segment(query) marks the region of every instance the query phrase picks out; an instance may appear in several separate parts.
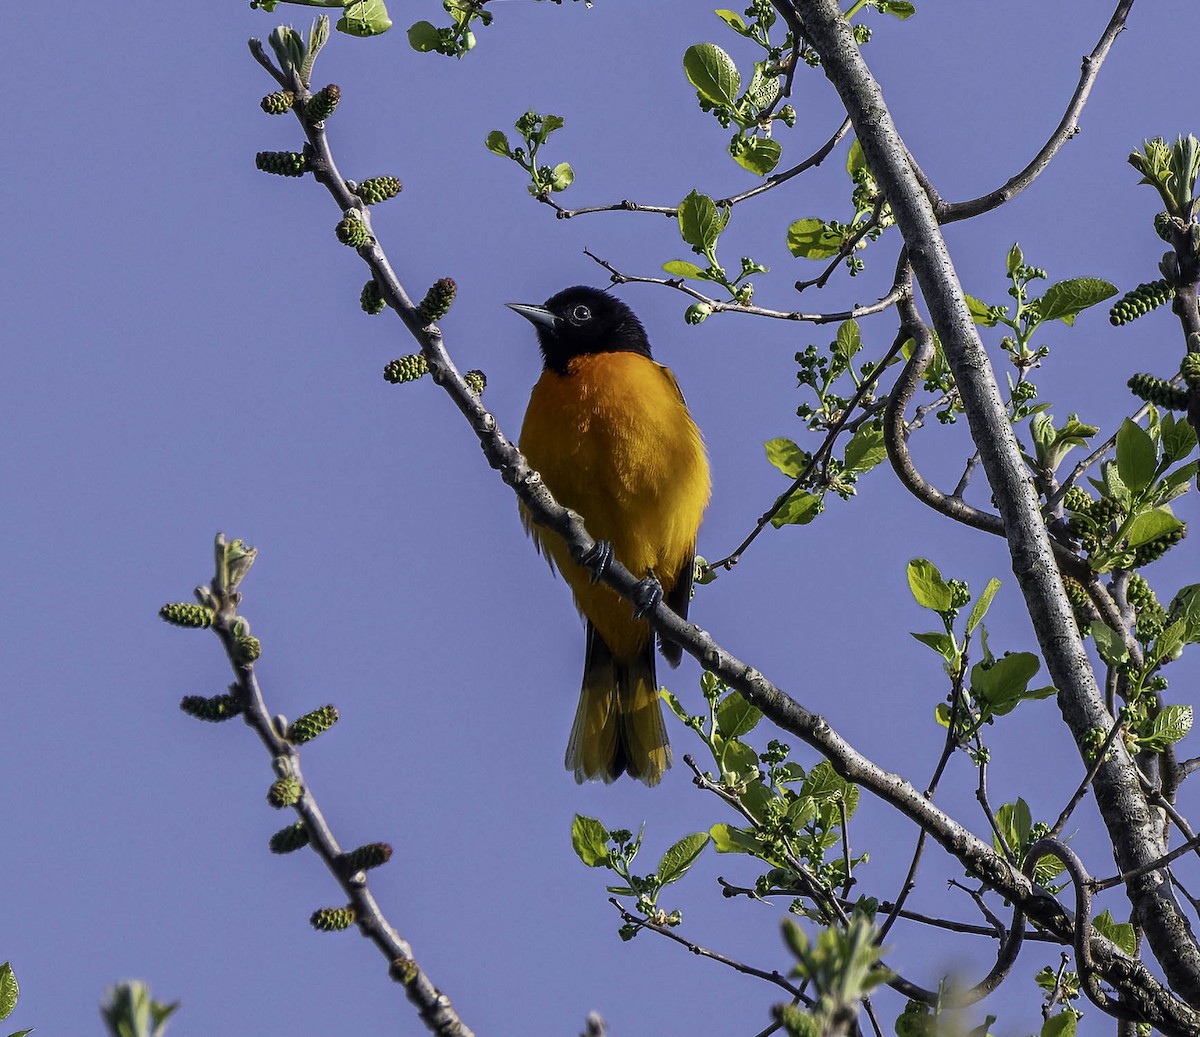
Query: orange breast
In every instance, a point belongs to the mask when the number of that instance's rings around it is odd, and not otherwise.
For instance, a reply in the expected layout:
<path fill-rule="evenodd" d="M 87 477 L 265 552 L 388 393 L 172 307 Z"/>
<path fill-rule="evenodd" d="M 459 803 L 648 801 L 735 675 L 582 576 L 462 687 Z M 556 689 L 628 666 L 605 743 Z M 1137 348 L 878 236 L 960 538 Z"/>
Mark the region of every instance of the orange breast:
<path fill-rule="evenodd" d="M 669 592 L 685 565 L 691 565 L 698 528 L 710 494 L 709 470 L 702 440 L 670 371 L 642 355 L 624 352 L 587 355 L 572 359 L 564 376 L 545 370 L 533 390 L 520 437 L 520 448 L 559 502 L 579 513 L 592 537 L 611 541 L 616 558 L 639 578 L 652 572 Z M 560 539 L 530 528 L 531 535 L 571 585 L 578 609 L 590 618 L 617 657 L 630 658 L 642 649 L 649 635 L 648 624 L 631 620 L 631 606 L 603 586 L 591 584 L 589 574 L 573 563 Z"/>

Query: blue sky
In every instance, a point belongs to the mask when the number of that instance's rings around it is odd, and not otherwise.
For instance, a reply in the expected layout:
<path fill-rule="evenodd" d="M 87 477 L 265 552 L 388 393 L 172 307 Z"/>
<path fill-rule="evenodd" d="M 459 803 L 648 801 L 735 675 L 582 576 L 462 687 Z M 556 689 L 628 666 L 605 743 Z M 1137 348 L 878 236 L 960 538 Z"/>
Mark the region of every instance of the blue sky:
<path fill-rule="evenodd" d="M 307 917 L 339 895 L 315 857 L 268 855 L 266 838 L 286 820 L 264 803 L 271 763 L 243 725 L 203 726 L 178 712 L 181 695 L 221 693 L 231 674 L 214 638 L 165 628 L 155 611 L 211 577 L 211 539 L 218 529 L 260 547 L 242 609 L 265 646 L 258 672 L 271 709 L 291 716 L 333 701 L 344 719 L 303 754 L 305 773 L 344 845 L 385 839 L 397 852 L 371 883 L 390 918 L 477 1033 L 575 1034 L 595 1008 L 614 1034 L 754 1033 L 766 1025 L 774 990 L 646 935 L 622 945 L 601 875 L 577 863 L 568 836 L 576 811 L 631 829 L 646 820 L 647 869 L 678 836 L 730 818 L 677 767 L 661 785 L 576 786 L 560 764 L 577 692 L 584 634 L 568 598 L 524 538 L 511 494 L 483 461 L 471 431 L 434 384 L 390 387 L 379 376 L 385 361 L 414 349 L 398 321 L 359 312 L 365 267 L 332 236 L 338 213 L 317 185 L 257 174 L 254 152 L 299 146 L 295 124 L 261 114 L 257 100 L 273 87 L 244 44 L 308 13 L 282 6 L 272 15 L 233 4 L 95 9 L 56 21 L 31 5 L 10 11 L 8 136 L 5 151 L 4 335 L 0 533 L 8 546 L 0 765 L 5 837 L 0 960 L 11 959 L 23 990 L 12 1024 L 47 1034 L 99 1032 L 96 1004 L 109 982 L 139 976 L 163 999 L 184 1002 L 172 1033 L 417 1033 L 420 1026 L 365 940 L 313 933 Z M 502 303 L 540 301 L 567 284 L 606 282 L 584 246 L 628 272 L 654 275 L 665 260 L 687 256 L 672 221 L 638 213 L 560 219 L 528 198 L 516 167 L 485 151 L 482 140 L 532 106 L 566 118 L 547 155 L 576 169 L 569 207 L 620 200 L 673 206 L 693 187 L 719 198 L 755 183 L 723 154 L 727 134 L 697 108 L 680 66 L 687 45 L 712 39 L 747 67 L 754 56 L 706 7 L 681 0 L 494 4 L 495 23 L 462 62 L 410 51 L 403 28 L 442 9 L 424 0 L 393 6 L 398 30 L 372 41 L 334 35 L 315 76 L 343 90 L 330 138 L 346 176 L 399 175 L 405 192 L 376 211 L 375 228 L 410 293 L 451 275 L 460 297 L 442 326 L 457 364 L 487 371 L 486 403 L 514 439 L 540 362 L 531 328 Z M 945 693 L 935 657 L 907 634 L 928 627 L 904 584 L 907 559 L 922 554 L 978 591 L 992 574 L 1005 581 L 991 624 L 993 649 L 1033 649 L 1003 544 L 933 519 L 881 468 L 811 526 L 766 533 L 735 572 L 697 594 L 695 620 L 882 763 L 924 786 L 941 744 L 932 709 Z M 965 288 L 990 302 L 1005 301 L 1004 256 L 1014 240 L 1055 279 L 1092 274 L 1126 288 L 1157 277 L 1156 199 L 1123 160 L 1144 137 L 1197 131 L 1188 67 L 1200 17 L 1192 5 L 1137 6 L 1096 86 L 1079 134 L 1025 196 L 947 236 Z M 1022 166 L 1051 131 L 1110 12 L 1091 2 L 923 3 L 907 23 L 875 16 L 868 55 L 907 142 L 947 199 L 982 194 Z M 785 484 L 764 459 L 765 439 L 803 436 L 792 354 L 833 331 L 730 316 L 686 327 L 684 297 L 667 289 L 632 285 L 620 291 L 645 322 L 658 358 L 673 367 L 712 452 L 715 494 L 699 540 L 709 558 L 729 553 Z M 737 210 L 721 249 L 768 263 L 755 302 L 834 311 L 881 294 L 894 262 L 894 231 L 867 256 L 868 271 L 798 300 L 790 285 L 816 270 L 785 251 L 786 225 L 802 216 L 846 217 L 845 142 L 825 166 Z M 1123 382 L 1136 369 L 1170 374 L 1181 346 L 1169 312 L 1114 330 L 1100 308 L 1046 333 L 1052 359 L 1035 377 L 1044 398 L 1110 430 L 1134 407 Z M 1026 797 L 1037 816 L 1054 817 L 1081 774 L 1077 755 L 1050 700 L 1026 706 L 994 728 L 993 798 Z M 687 936 L 767 969 L 788 967 L 774 908 L 720 899 L 714 877 L 752 881 L 752 864 L 708 854 L 677 890 Z M 873 854 L 859 890 L 891 897 L 915 836 L 865 796 L 851 838 Z M 833 91 L 816 71 L 797 77 L 797 128 L 780 132 L 786 165 L 815 150 L 840 121 Z M 899 928 L 891 945 L 928 986 L 945 967 L 986 968 L 987 948 Z M 996 1034 L 1032 1033 L 1040 1024 L 1029 978 L 1058 951 L 1027 946 Z M 926 429 L 913 444 L 919 463 L 951 486 L 967 453 L 963 424 Z M 971 904 L 942 890 L 962 869 L 932 853 L 915 903 L 974 921 Z M 956 763 L 941 802 L 983 835 L 970 767 Z M 1076 839 L 1097 875 L 1112 869 L 1087 802 Z M 1196 579 L 1190 540 L 1172 555 L 1184 573 L 1158 576 L 1161 596 Z M 662 679 L 696 709 L 698 669 L 688 662 Z M 889 318 L 862 325 L 868 345 L 882 350 L 894 332 Z M 676 757 L 700 747 L 673 728 Z"/>

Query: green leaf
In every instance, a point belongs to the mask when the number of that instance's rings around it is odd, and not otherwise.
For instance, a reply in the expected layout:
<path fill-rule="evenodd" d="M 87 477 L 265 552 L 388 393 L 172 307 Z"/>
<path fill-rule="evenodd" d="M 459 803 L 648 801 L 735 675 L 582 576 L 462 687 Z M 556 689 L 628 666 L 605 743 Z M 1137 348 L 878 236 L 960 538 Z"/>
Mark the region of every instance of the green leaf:
<path fill-rule="evenodd" d="M 974 323 L 981 326 L 992 327 L 997 324 L 997 319 L 991 315 L 989 306 L 975 297 L 964 293 L 970 315 Z"/>
<path fill-rule="evenodd" d="M 676 276 L 700 280 L 710 280 L 704 268 L 690 262 L 682 260 L 672 260 L 663 264 L 662 268 L 666 273 Z"/>
<path fill-rule="evenodd" d="M 922 557 L 910 561 L 907 570 L 909 586 L 919 606 L 941 613 L 947 612 L 952 608 L 953 596 L 951 590 L 934 564 Z"/>
<path fill-rule="evenodd" d="M 1003 804 L 996 812 L 997 826 L 1004 835 L 1010 850 L 1017 852 L 1028 843 L 1032 826 L 1032 819 L 1028 804 L 1019 796 L 1015 802 Z M 993 843 L 997 851 L 1001 853 L 1001 845 L 997 836 L 993 833 Z"/>
<path fill-rule="evenodd" d="M 932 648 L 941 655 L 947 663 L 954 663 L 958 657 L 958 649 L 954 639 L 949 633 L 928 632 L 926 633 L 911 633 L 912 638 Z"/>
<path fill-rule="evenodd" d="M 689 722 L 691 718 L 676 695 L 664 689 L 662 696 L 672 713 L 685 724 Z"/>
<path fill-rule="evenodd" d="M 747 28 L 742 16 L 732 10 L 724 9 L 718 9 L 714 13 L 728 25 L 740 34 L 746 35 Z"/>
<path fill-rule="evenodd" d="M 810 770 L 799 791 L 801 797 L 808 796 L 818 803 L 829 803 L 841 800 L 845 803 L 847 817 L 853 816 L 859 799 L 859 788 L 836 773 L 829 761 L 823 760 Z"/>
<path fill-rule="evenodd" d="M 719 853 L 742 853 L 757 855 L 761 852 L 761 845 L 752 833 L 736 828 L 725 823 L 717 823 L 711 827 L 709 833 L 714 845 L 715 850 Z"/>
<path fill-rule="evenodd" d="M 813 218 L 802 218 L 791 224 L 787 233 L 787 246 L 792 255 L 799 258 L 824 259 L 837 255 L 842 245 L 841 235 L 827 228 L 823 220 Z"/>
<path fill-rule="evenodd" d="M 1040 661 L 1033 653 L 1017 652 L 1000 657 L 987 669 L 982 662 L 972 667 L 970 678 L 970 689 L 973 696 L 987 704 L 993 714 L 1002 715 L 1012 710 L 1025 694 L 1030 681 L 1040 668 Z"/>
<path fill-rule="evenodd" d="M 499 130 L 494 130 L 489 133 L 485 140 L 485 147 L 490 151 L 503 157 L 508 157 L 512 154 L 506 134 Z M 411 29 L 410 31 L 410 41 L 411 39 Z"/>
<path fill-rule="evenodd" d="M 881 463 L 887 456 L 883 430 L 861 425 L 847 445 L 844 461 L 846 471 L 858 473 L 865 472 Z"/>
<path fill-rule="evenodd" d="M 1197 439 L 1195 431 L 1187 420 L 1177 420 L 1172 414 L 1166 414 L 1162 422 L 1162 446 L 1165 459 L 1172 463 L 1183 459 L 1196 447 Z"/>
<path fill-rule="evenodd" d="M 785 437 L 778 437 L 768 441 L 764 444 L 768 461 L 790 479 L 794 479 L 798 477 L 809 462 L 809 456 L 799 448 L 795 442 Z"/>
<path fill-rule="evenodd" d="M 866 160 L 860 144 L 856 137 L 851 144 L 847 158 L 846 165 L 846 171 L 852 179 L 855 174 L 862 170 L 867 170 Z"/>
<path fill-rule="evenodd" d="M 557 164 L 552 170 L 550 182 L 550 189 L 555 192 L 564 190 L 572 184 L 574 180 L 574 175 L 573 170 L 569 163 L 564 161 Z"/>
<path fill-rule="evenodd" d="M 0 1020 L 7 1018 L 15 1008 L 19 993 L 19 987 L 14 973 L 9 962 L 5 961 L 0 967 Z"/>
<path fill-rule="evenodd" d="M 1014 243 L 1007 256 L 1006 263 L 1006 273 L 1010 278 L 1016 272 L 1017 268 L 1023 264 L 1023 253 L 1018 243 Z"/>
<path fill-rule="evenodd" d="M 540 143 L 544 143 L 549 136 L 558 129 L 565 125 L 565 118 L 554 114 L 545 114 L 541 119 L 537 130 L 532 139 Z"/>
<path fill-rule="evenodd" d="M 1141 513 L 1130 522 L 1128 533 L 1128 546 L 1133 548 L 1181 528 L 1184 524 L 1172 514 L 1168 507 L 1164 506 Z"/>
<path fill-rule="evenodd" d="M 785 525 L 791 524 L 804 525 L 814 520 L 823 509 L 823 502 L 821 497 L 810 493 L 802 492 L 793 494 L 774 516 L 771 521 L 774 528 L 780 528 Z"/>
<path fill-rule="evenodd" d="M 711 43 L 702 43 L 688 47 L 684 54 L 683 63 L 685 74 L 702 99 L 713 105 L 721 107 L 732 107 L 736 102 L 740 85 L 740 75 L 732 58 L 720 47 Z"/>
<path fill-rule="evenodd" d="M 1200 468 L 1200 462 L 1193 461 L 1183 465 L 1168 475 L 1162 482 L 1163 495 L 1159 497 L 1160 501 L 1171 500 L 1189 491 L 1191 484 Z"/>
<path fill-rule="evenodd" d="M 1157 466 L 1157 459 L 1155 445 L 1149 434 L 1137 424 L 1127 418 L 1123 422 L 1116 439 L 1116 457 L 1117 467 L 1121 480 L 1130 491 L 1136 493 L 1146 488 L 1154 477 Z"/>
<path fill-rule="evenodd" d="M 337 21 L 335 28 L 339 31 L 355 37 L 366 38 L 386 32 L 393 24 L 384 3 L 379 0 L 354 0 L 344 5 L 342 17 Z"/>
<path fill-rule="evenodd" d="M 906 0 L 875 0 L 875 6 L 880 12 L 890 14 L 901 20 L 905 20 L 915 14 L 915 6 Z"/>
<path fill-rule="evenodd" d="M 29 1028 L 24 1030 L 16 1031 L 8 1037 L 27 1037 L 28 1034 L 32 1033 L 34 1028 Z"/>
<path fill-rule="evenodd" d="M 701 252 L 713 249 L 728 218 L 728 212 L 724 217 L 712 199 L 693 189 L 683 200 L 678 207 L 678 221 L 682 240 Z"/>
<path fill-rule="evenodd" d="M 661 885 L 666 885 L 675 882 L 683 876 L 708 844 L 710 837 L 707 832 L 696 832 L 682 838 L 666 851 L 658 866 L 656 874 Z"/>
<path fill-rule="evenodd" d="M 766 64 L 762 62 L 755 62 L 750 84 L 747 89 L 744 101 L 748 101 L 755 109 L 761 111 L 773 104 L 779 94 L 780 86 L 778 71 L 771 75 L 766 74 Z"/>
<path fill-rule="evenodd" d="M 1181 588 L 1174 597 L 1170 605 L 1169 614 L 1183 623 L 1184 638 L 1186 643 L 1191 643 L 1200 640 L 1200 584 L 1193 584 Z"/>
<path fill-rule="evenodd" d="M 1040 299 L 1039 312 L 1042 321 L 1062 320 L 1069 325 L 1073 324 L 1075 318 L 1080 312 L 1117 294 L 1117 288 L 1103 279 L 1084 277 L 1059 282 L 1050 286 Z"/>
<path fill-rule="evenodd" d="M 1193 725 L 1193 710 L 1190 705 L 1174 704 L 1164 707 L 1154 719 L 1149 736 L 1140 740 L 1151 748 L 1162 749 L 1179 741 L 1187 735 Z"/>
<path fill-rule="evenodd" d="M 1120 635 L 1097 619 L 1091 623 L 1090 630 L 1096 644 L 1097 650 L 1102 660 L 1109 665 L 1119 666 L 1128 659 L 1128 651 Z"/>
<path fill-rule="evenodd" d="M 1116 923 L 1107 908 L 1093 920 L 1093 926 L 1100 935 L 1106 938 L 1126 954 L 1131 957 L 1136 954 L 1136 937 L 1134 926 L 1130 923 Z"/>
<path fill-rule="evenodd" d="M 737 691 L 732 691 L 718 705 L 716 711 L 717 726 L 720 733 L 726 739 L 740 738 L 754 728 L 762 717 L 761 711 L 750 703 Z"/>
<path fill-rule="evenodd" d="M 757 176 L 767 176 L 775 169 L 781 158 L 782 148 L 778 142 L 770 138 L 744 137 L 739 135 L 732 140 L 729 146 L 729 153 L 740 166 Z"/>
<path fill-rule="evenodd" d="M 1187 627 L 1187 621 L 1183 619 L 1177 619 L 1164 629 L 1155 639 L 1152 657 L 1155 662 L 1161 661 L 1166 662 L 1172 661 L 1180 655 L 1184 646 Z"/>
<path fill-rule="evenodd" d="M 966 629 L 967 633 L 973 632 L 984 618 L 996 594 L 1001 586 L 1001 582 L 995 578 L 991 578 L 973 606 L 969 616 Z"/>
<path fill-rule="evenodd" d="M 1077 1031 L 1077 1018 L 1071 1011 L 1065 1010 L 1045 1020 L 1040 1031 L 1040 1037 L 1076 1037 Z"/>
<path fill-rule="evenodd" d="M 572 823 L 571 835 L 573 848 L 582 862 L 589 867 L 601 867 L 609 864 L 610 856 L 608 848 L 609 833 L 602 823 L 595 819 L 582 815 L 576 814 Z"/>
<path fill-rule="evenodd" d="M 441 39 L 439 31 L 432 23 L 423 20 L 415 23 L 408 29 L 407 35 L 409 43 L 412 49 L 418 52 L 425 53 L 435 50 L 440 43 Z M 337 28 L 342 29 L 343 19 L 338 22 Z"/>
<path fill-rule="evenodd" d="M 839 324 L 832 350 L 833 356 L 845 366 L 848 366 L 850 361 L 855 354 L 862 349 L 863 345 L 859 326 L 855 320 L 849 319 Z"/>

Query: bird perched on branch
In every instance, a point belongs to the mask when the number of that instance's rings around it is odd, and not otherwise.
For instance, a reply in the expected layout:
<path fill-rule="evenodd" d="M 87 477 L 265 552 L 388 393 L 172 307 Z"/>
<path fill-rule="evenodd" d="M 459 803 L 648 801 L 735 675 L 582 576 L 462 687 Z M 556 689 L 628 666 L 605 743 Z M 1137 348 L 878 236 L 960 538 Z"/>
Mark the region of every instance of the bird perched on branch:
<path fill-rule="evenodd" d="M 710 495 L 709 467 L 703 442 L 670 369 L 654 361 L 644 327 L 626 304 L 602 290 L 579 286 L 559 292 L 542 305 L 508 304 L 535 325 L 545 369 L 532 392 L 519 440 L 520 449 L 560 503 L 580 514 L 590 535 L 598 541 L 599 566 L 613 556 L 645 583 L 649 604 L 661 593 L 669 607 L 686 618 L 691 593 L 697 532 Z M 600 778 L 609 783 L 625 772 L 651 786 L 658 784 L 672 759 L 659 701 L 652 630 L 630 603 L 593 578 L 588 569 L 574 562 L 560 537 L 539 531 L 522 508 L 522 518 L 537 547 L 568 582 L 587 629 L 582 691 L 564 762 L 579 781 Z M 660 651 L 671 666 L 679 664 L 680 646 L 663 640 Z"/>

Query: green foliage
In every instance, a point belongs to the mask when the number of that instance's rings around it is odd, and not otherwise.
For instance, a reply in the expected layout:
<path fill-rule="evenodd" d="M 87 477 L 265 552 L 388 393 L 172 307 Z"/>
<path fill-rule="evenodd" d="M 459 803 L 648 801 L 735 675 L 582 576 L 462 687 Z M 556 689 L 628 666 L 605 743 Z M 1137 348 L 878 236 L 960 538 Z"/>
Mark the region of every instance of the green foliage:
<path fill-rule="evenodd" d="M 854 866 L 867 862 L 866 854 L 847 862 L 844 853 L 843 827 L 854 814 L 859 798 L 858 788 L 840 777 L 826 760 L 807 771 L 789 758 L 789 747 L 773 739 L 759 752 L 745 740 L 761 719 L 760 711 L 710 673 L 703 674 L 700 685 L 708 708 L 708 716 L 689 716 L 675 695 L 664 695 L 671 711 L 703 741 L 717 767 L 715 789 L 740 812 L 741 825 L 720 822 L 709 830 L 716 852 L 743 854 L 765 863 L 770 869 L 755 881 L 757 896 L 773 892 L 802 893 L 791 909 L 825 922 L 834 920 L 828 909 L 833 888 L 845 885 Z"/>
<path fill-rule="evenodd" d="M 1184 537 L 1186 525 L 1174 516 L 1169 503 L 1189 490 L 1200 466 L 1194 461 L 1185 461 L 1196 447 L 1196 436 L 1189 423 L 1153 408 L 1145 428 L 1126 418 L 1116 436 L 1115 457 L 1101 464 L 1101 479 L 1089 479 L 1101 498 L 1074 496 L 1070 520 L 1071 529 L 1086 552 L 1088 564 L 1097 572 L 1143 567 L 1155 559 Z M 1038 415 L 1032 422 L 1036 450 L 1047 458 L 1046 465 L 1056 467 L 1061 459 L 1043 428 L 1048 416 Z"/>
<path fill-rule="evenodd" d="M 1106 909 L 1092 921 L 1097 932 L 1118 947 L 1122 952 L 1131 957 L 1135 956 L 1137 948 L 1137 939 L 1135 929 L 1131 922 L 1118 923 L 1114 921 L 1109 911 Z"/>
<path fill-rule="evenodd" d="M 1000 833 L 993 833 L 993 844 L 998 853 L 1011 853 L 1015 863 L 1022 863 L 1032 845 L 1048 833 L 1050 827 L 1044 823 L 1034 824 L 1028 804 L 1019 796 L 1014 802 L 1002 804 L 995 812 L 995 820 Z M 1059 858 L 1051 854 L 1042 855 L 1034 869 L 1034 881 L 1053 892 L 1064 887 L 1054 885 L 1053 880 L 1065 870 L 1065 866 Z"/>
<path fill-rule="evenodd" d="M 442 0 L 442 7 L 450 17 L 450 25 L 438 27 L 426 20 L 417 21 L 408 30 L 407 35 L 410 46 L 419 53 L 433 52 L 461 59 L 476 46 L 475 25 L 486 27 L 492 24 L 494 15 L 486 9 L 487 0 Z M 347 12 L 353 7 L 363 6 L 383 8 L 379 0 L 361 0 L 347 6 Z M 582 0 L 587 8 L 592 6 L 592 0 Z M 386 26 L 378 31 L 384 31 L 391 25 L 389 20 Z M 550 0 L 558 6 L 563 0 Z M 375 33 L 363 32 L 356 35 L 371 35 Z"/>
<path fill-rule="evenodd" d="M 728 222 L 731 211 L 727 206 L 719 206 L 709 197 L 693 189 L 677 206 L 677 223 L 682 240 L 691 247 L 692 251 L 706 260 L 706 266 L 683 260 L 671 260 L 663 264 L 663 271 L 677 277 L 715 283 L 725 288 L 734 302 L 741 305 L 749 305 L 755 288 L 749 278 L 757 274 L 766 273 L 768 268 L 749 257 L 742 257 L 738 274 L 731 278 L 718 260 L 716 251 L 719 238 Z M 705 304 L 703 314 L 694 314 L 689 310 L 688 323 L 700 323 L 711 311 L 711 307 Z"/>
<path fill-rule="evenodd" d="M 1046 698 L 1054 694 L 1056 689 L 1049 686 L 1030 688 L 1030 683 L 1041 667 L 1037 656 L 1026 652 L 1006 653 L 997 658 L 990 649 L 983 621 L 1001 585 L 999 580 L 992 578 L 972 606 L 965 624 L 961 644 L 955 628 L 959 612 L 972 601 L 969 589 L 962 581 L 945 579 L 935 565 L 927 559 L 918 558 L 910 561 L 907 572 L 910 589 L 918 605 L 935 613 L 942 619 L 942 631 L 913 632 L 911 636 L 937 653 L 952 684 L 946 700 L 938 705 L 935 715 L 939 724 L 953 729 L 957 745 L 967 750 L 976 761 L 987 757 L 979 735 L 983 726 L 1012 711 L 1022 702 Z M 970 641 L 978 630 L 981 658 L 968 669 Z"/>
<path fill-rule="evenodd" d="M 19 994 L 19 986 L 10 963 L 6 961 L 0 965 L 0 1022 L 9 1017 L 15 1009 Z M 25 1037 L 32 1032 L 32 1028 L 15 1031 L 7 1037 Z"/>
<path fill-rule="evenodd" d="M 778 119 L 790 127 L 795 121 L 795 114 L 790 105 L 779 106 L 783 98 L 782 80 L 786 72 L 784 57 L 794 44 L 790 30 L 782 41 L 774 42 L 770 35 L 778 16 L 767 0 L 755 0 L 744 10 L 745 17 L 731 10 L 717 10 L 716 15 L 737 35 L 754 44 L 763 52 L 761 59 L 754 62 L 744 90 L 742 77 L 733 58 L 719 45 L 705 41 L 688 47 L 683 56 L 683 71 L 690 84 L 695 88 L 700 109 L 713 114 L 723 128 L 735 127 L 727 152 L 743 168 L 757 176 L 767 176 L 777 167 L 782 154 L 782 146 L 771 137 L 774 122 Z"/>
<path fill-rule="evenodd" d="M 165 1032 L 168 1019 L 179 1008 L 179 1002 L 165 1004 L 153 1000 L 147 985 L 139 981 L 124 981 L 109 989 L 100 1011 L 110 1037 L 161 1037 Z"/>
<path fill-rule="evenodd" d="M 783 921 L 783 937 L 798 961 L 791 974 L 805 979 L 816 1001 L 809 1013 L 816 1024 L 816 1034 L 845 1032 L 857 1015 L 859 1003 L 878 986 L 894 978 L 894 974 L 880 964 L 883 951 L 878 944 L 878 930 L 872 921 L 860 914 L 855 914 L 847 926 L 828 926 L 812 941 L 800 925 L 790 918 Z M 790 1033 L 803 1033 L 804 1030 L 785 1022 Z"/>
<path fill-rule="evenodd" d="M 1142 150 L 1131 152 L 1127 161 L 1143 175 L 1140 183 L 1154 187 L 1161 197 L 1169 215 L 1188 223 L 1197 214 L 1195 192 L 1197 177 L 1200 172 L 1200 141 L 1190 134 L 1186 138 L 1180 135 L 1169 147 L 1161 137 L 1144 141 Z"/>
<path fill-rule="evenodd" d="M 641 847 L 644 832 L 640 830 L 636 837 L 628 830 L 609 831 L 596 819 L 576 814 L 572 824 L 572 845 L 577 855 L 586 866 L 611 870 L 621 881 L 606 888 L 613 895 L 635 897 L 635 910 L 649 923 L 662 927 L 676 927 L 683 919 L 678 910 L 669 912 L 658 906 L 658 897 L 664 888 L 680 880 L 710 842 L 708 833 L 698 832 L 684 836 L 667 849 L 653 872 L 647 875 L 636 875 L 630 869 Z M 638 924 L 625 922 L 618 932 L 624 940 L 632 939 L 642 927 Z"/>
<path fill-rule="evenodd" d="M 536 197 L 545 197 L 552 193 L 564 191 L 574 182 L 574 173 L 569 163 L 561 162 L 552 167 L 538 164 L 538 156 L 541 148 L 551 134 L 564 125 L 563 117 L 550 114 L 542 115 L 531 109 L 519 118 L 514 125 L 525 145 L 512 148 L 506 135 L 501 130 L 494 130 L 487 135 L 485 145 L 489 151 L 516 162 L 526 172 L 530 180 L 528 191 Z"/>
<path fill-rule="evenodd" d="M 856 139 L 851 146 L 845 167 L 852 184 L 851 196 L 853 215 L 848 222 L 811 217 L 797 219 L 788 227 L 786 244 L 793 257 L 815 260 L 826 260 L 840 255 L 845 256 L 847 271 L 852 277 L 863 270 L 864 262 L 853 254 L 876 239 L 894 223 L 894 218 L 867 164 L 859 143 Z"/>

